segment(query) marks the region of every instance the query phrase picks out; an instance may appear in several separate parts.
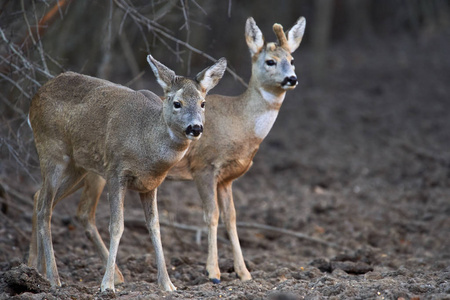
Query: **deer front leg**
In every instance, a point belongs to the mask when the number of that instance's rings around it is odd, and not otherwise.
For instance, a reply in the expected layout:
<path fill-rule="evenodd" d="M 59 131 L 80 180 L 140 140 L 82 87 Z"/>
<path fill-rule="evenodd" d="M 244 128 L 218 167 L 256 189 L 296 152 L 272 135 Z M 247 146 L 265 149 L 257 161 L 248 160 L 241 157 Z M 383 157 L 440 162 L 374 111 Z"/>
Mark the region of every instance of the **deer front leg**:
<path fill-rule="evenodd" d="M 108 198 L 110 205 L 110 222 L 109 226 L 110 236 L 110 245 L 109 254 L 107 262 L 105 274 L 102 281 L 101 288 L 102 293 L 108 289 L 115 291 L 114 286 L 114 277 L 117 253 L 119 244 L 124 228 L 123 208 L 124 202 L 124 196 L 126 191 L 125 187 L 121 185 L 117 177 L 108 180 Z"/>
<path fill-rule="evenodd" d="M 84 187 L 80 202 L 78 206 L 77 217 L 80 222 L 83 226 L 87 237 L 91 241 L 101 258 L 104 265 L 106 266 L 109 254 L 109 253 L 98 231 L 95 220 L 95 213 L 99 199 L 105 185 L 105 181 L 101 176 L 91 173 L 89 173 L 84 180 Z M 124 282 L 124 278 L 116 264 L 115 271 L 114 282 L 116 285 Z"/>
<path fill-rule="evenodd" d="M 140 193 L 141 202 L 143 207 L 146 220 L 147 227 L 150 233 L 155 252 L 157 265 L 157 270 L 158 284 L 160 288 L 166 291 L 173 291 L 177 289 L 172 283 L 168 275 L 164 256 L 160 234 L 160 229 L 159 218 L 157 208 L 156 189 L 151 191 L 146 193 Z"/>
<path fill-rule="evenodd" d="M 232 193 L 232 181 L 218 184 L 217 190 L 219 203 L 221 210 L 222 214 L 222 218 L 225 223 L 226 228 L 231 242 L 234 260 L 234 268 L 236 273 L 240 279 L 244 281 L 252 279 L 250 272 L 248 271 L 244 261 L 237 232 L 236 223 L 236 215 Z"/>
<path fill-rule="evenodd" d="M 216 284 L 220 283 L 220 271 L 218 261 L 217 236 L 217 230 L 219 219 L 219 209 L 217 201 L 216 180 L 213 170 L 194 175 L 194 177 L 198 191 L 202 200 L 204 216 L 204 219 L 208 227 L 208 256 L 206 266 L 209 280 Z"/>

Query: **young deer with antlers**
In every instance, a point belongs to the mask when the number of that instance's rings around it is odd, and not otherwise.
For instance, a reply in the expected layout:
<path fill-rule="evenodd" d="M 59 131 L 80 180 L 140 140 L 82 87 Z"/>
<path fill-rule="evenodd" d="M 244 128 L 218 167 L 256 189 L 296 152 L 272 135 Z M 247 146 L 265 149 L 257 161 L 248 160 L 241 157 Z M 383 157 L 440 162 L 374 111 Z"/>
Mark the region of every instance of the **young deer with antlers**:
<path fill-rule="evenodd" d="M 54 286 L 61 286 L 54 255 L 50 227 L 52 211 L 56 203 L 81 187 L 80 182 L 88 172 L 90 179 L 83 195 L 92 194 L 92 187 L 103 188 L 106 179 L 111 215 L 109 229 L 111 238 L 109 252 L 103 244 L 98 247 L 103 252 L 106 269 L 100 290 L 114 289 L 114 280 L 123 282 L 123 277 L 116 270 L 115 263 L 119 243 L 124 227 L 123 211 L 125 190 L 131 189 L 139 192 L 147 224 L 155 250 L 158 272 L 158 283 L 163 290 L 171 291 L 175 289 L 168 276 L 161 243 L 156 198 L 156 190 L 167 174 L 169 169 L 183 157 L 193 140 L 198 140 L 203 130 L 205 97 L 207 92 L 217 84 L 226 69 L 226 59 L 221 59 L 212 66 L 199 73 L 194 80 L 179 76 L 149 55 L 147 59 L 165 94 L 164 100 L 149 91 L 137 91 L 103 80 L 70 72 L 61 74 L 43 86 L 32 99 L 29 116 L 39 157 L 43 181 L 41 189 L 36 193 L 33 217 L 33 230 L 30 249 L 29 265 L 37 267 Z"/>
<path fill-rule="evenodd" d="M 302 16 L 285 35 L 281 25 L 274 23 L 273 28 L 279 43 L 266 43 L 262 34 L 252 17 L 246 21 L 245 35 L 252 59 L 252 74 L 248 88 L 242 95 L 235 97 L 216 95 L 208 95 L 208 110 L 206 114 L 206 126 L 202 139 L 194 143 L 183 159 L 170 170 L 167 179 L 172 180 L 194 180 L 203 203 L 204 218 L 208 226 L 208 255 L 206 267 L 209 279 L 215 283 L 220 283 L 220 272 L 218 264 L 217 237 L 217 230 L 220 210 L 228 232 L 233 251 L 235 272 L 243 280 L 251 280 L 251 275 L 245 266 L 236 228 L 236 214 L 232 194 L 232 182 L 247 172 L 261 143 L 272 128 L 287 91 L 295 88 L 298 83 L 291 54 L 299 47 L 305 30 L 306 22 Z M 86 231 L 96 235 L 90 238 L 104 258 L 106 252 L 101 250 L 103 243 L 95 228 L 95 208 L 102 189 L 102 185 L 94 185 L 95 181 L 86 181 L 86 190 L 91 192 L 82 194 L 78 215 L 85 225 Z M 117 269 L 117 277 L 122 276 Z"/>

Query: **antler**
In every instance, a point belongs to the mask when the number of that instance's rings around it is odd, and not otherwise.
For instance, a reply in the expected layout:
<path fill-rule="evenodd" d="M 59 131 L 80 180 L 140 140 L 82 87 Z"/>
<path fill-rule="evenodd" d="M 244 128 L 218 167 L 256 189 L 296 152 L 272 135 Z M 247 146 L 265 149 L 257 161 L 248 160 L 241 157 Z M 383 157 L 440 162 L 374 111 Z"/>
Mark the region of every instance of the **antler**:
<path fill-rule="evenodd" d="M 289 47 L 285 33 L 284 33 L 282 25 L 281 25 L 277 23 L 273 25 L 273 30 L 276 35 L 280 46 L 288 51 L 290 50 Z"/>

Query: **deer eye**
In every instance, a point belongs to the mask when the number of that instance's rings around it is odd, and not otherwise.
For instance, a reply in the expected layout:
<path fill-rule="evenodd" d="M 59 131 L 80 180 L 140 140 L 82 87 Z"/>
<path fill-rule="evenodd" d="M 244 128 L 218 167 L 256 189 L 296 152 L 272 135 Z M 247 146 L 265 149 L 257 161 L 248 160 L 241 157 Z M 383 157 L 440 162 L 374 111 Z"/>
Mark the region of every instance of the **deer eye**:
<path fill-rule="evenodd" d="M 175 109 L 180 109 L 182 105 L 181 104 L 179 101 L 175 101 L 174 100 L 173 105 Z"/>
<path fill-rule="evenodd" d="M 294 59 L 291 60 L 291 65 L 294 65 Z"/>
<path fill-rule="evenodd" d="M 267 60 L 266 63 L 268 66 L 272 66 L 276 65 L 276 62 L 273 60 Z"/>
<path fill-rule="evenodd" d="M 205 102 L 204 100 L 201 104 L 201 108 L 205 108 Z"/>

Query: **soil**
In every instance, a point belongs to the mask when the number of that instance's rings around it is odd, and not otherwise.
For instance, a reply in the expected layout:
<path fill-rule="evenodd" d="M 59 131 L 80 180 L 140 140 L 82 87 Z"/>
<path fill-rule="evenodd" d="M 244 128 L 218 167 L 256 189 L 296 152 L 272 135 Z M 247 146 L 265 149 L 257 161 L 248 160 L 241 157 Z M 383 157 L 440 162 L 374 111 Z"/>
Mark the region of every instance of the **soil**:
<path fill-rule="evenodd" d="M 131 192 L 127 195 L 124 232 L 119 249 L 118 264 L 127 282 L 116 287 L 116 293 L 101 293 L 99 289 L 104 270 L 101 262 L 74 216 L 79 192 L 57 205 L 52 220 L 53 241 L 62 288 L 53 288 L 34 270 L 25 265 L 31 227 L 32 195 L 40 186 L 25 174 L 18 180 L 0 179 L 16 193 L 7 193 L 10 203 L 0 218 L 0 299 L 302 299 L 450 299 L 450 54 L 450 34 L 430 32 L 416 39 L 403 37 L 376 41 L 367 46 L 351 47 L 348 43 L 332 47 L 328 64 L 327 81 L 314 85 L 310 79 L 313 53 L 308 49 L 299 49 L 295 55 L 300 85 L 288 94 L 273 129 L 262 145 L 249 172 L 234 183 L 234 195 L 238 221 L 271 226 L 296 232 L 325 242 L 290 235 L 285 232 L 238 227 L 245 259 L 253 277 L 252 281 L 242 282 L 234 274 L 230 245 L 223 227 L 219 231 L 219 252 L 222 281 L 219 285 L 208 282 L 205 270 L 207 239 L 203 233 L 198 245 L 196 232 L 162 225 L 162 237 L 169 275 L 178 290 L 171 293 L 160 291 L 156 283 L 156 270 L 153 250 L 137 195 Z M 193 182 L 164 182 L 159 191 L 159 209 L 162 222 L 204 227 L 200 200 Z M 103 195 L 97 211 L 97 224 L 104 239 L 108 241 L 108 204 Z M 221 86 L 224 91 L 237 83 L 225 80 Z M 29 171 L 39 178 L 37 168 Z"/>

